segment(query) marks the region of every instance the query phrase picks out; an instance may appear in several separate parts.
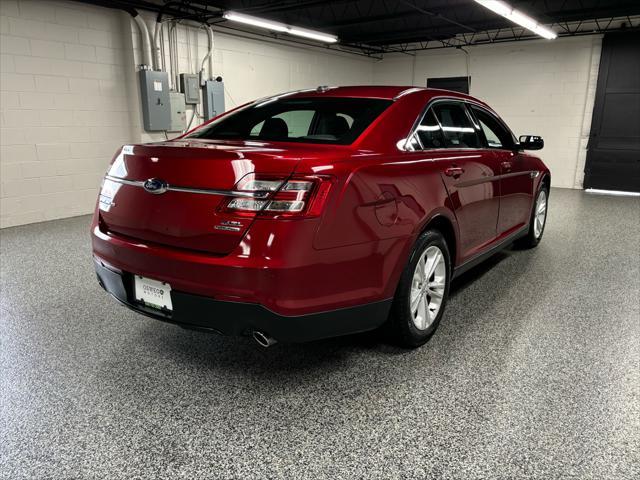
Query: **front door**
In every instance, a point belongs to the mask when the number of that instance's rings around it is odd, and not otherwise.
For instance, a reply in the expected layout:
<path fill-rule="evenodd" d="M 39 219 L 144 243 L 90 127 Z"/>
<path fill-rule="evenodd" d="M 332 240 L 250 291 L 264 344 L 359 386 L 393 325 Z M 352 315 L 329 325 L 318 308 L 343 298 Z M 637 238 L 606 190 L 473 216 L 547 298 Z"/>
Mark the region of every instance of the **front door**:
<path fill-rule="evenodd" d="M 533 175 L 537 173 L 531 169 L 525 153 L 514 151 L 496 150 L 494 154 L 498 156 L 501 168 L 500 187 L 501 192 L 500 203 L 500 211 L 498 225 L 498 234 L 505 236 L 522 228 L 529 222 L 533 198 Z"/>
<path fill-rule="evenodd" d="M 500 185 L 500 208 L 497 229 L 498 236 L 506 236 L 525 226 L 529 220 L 533 198 L 533 180 L 530 160 L 525 154 L 516 150 L 513 136 L 497 117 L 485 109 L 474 105 L 471 109 L 477 121 L 484 136 L 485 147 L 493 154 L 499 167 Z"/>
<path fill-rule="evenodd" d="M 496 229 L 499 207 L 499 180 L 500 166 L 492 152 L 482 149 L 481 138 L 462 102 L 447 101 L 435 103 L 420 127 L 423 131 L 423 136 L 436 134 L 443 136 L 441 142 L 446 149 L 439 152 L 435 159 L 441 164 L 441 176 L 446 186 L 459 227 L 460 252 L 459 259 L 464 262 L 482 251 L 497 238 Z"/>

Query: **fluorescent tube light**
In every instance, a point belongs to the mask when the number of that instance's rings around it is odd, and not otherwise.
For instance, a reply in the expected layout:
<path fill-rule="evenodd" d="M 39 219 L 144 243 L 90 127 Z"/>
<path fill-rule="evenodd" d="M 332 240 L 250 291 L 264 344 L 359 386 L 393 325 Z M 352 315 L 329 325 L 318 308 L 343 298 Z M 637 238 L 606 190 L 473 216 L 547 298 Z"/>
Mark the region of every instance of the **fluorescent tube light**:
<path fill-rule="evenodd" d="M 314 31 L 295 27 L 290 27 L 288 31 L 289 34 L 307 38 L 316 40 L 327 43 L 334 43 L 338 40 L 335 36 Z"/>
<path fill-rule="evenodd" d="M 504 2 L 500 0 L 474 0 L 479 4 L 488 9 L 496 13 L 546 39 L 554 39 L 558 36 L 555 32 L 541 25 L 535 20 Z"/>
<path fill-rule="evenodd" d="M 484 1 L 480 1 L 476 0 L 478 3 L 487 8 L 502 16 L 507 17 L 510 15 L 513 10 L 510 6 L 501 1 L 489 0 Z"/>
<path fill-rule="evenodd" d="M 273 31 L 280 32 L 311 39 L 326 43 L 334 43 L 338 41 L 337 37 L 332 35 L 303 28 L 289 26 L 282 23 L 229 11 L 223 14 L 223 17 L 228 20 L 267 29 Z"/>
<path fill-rule="evenodd" d="M 283 32 L 287 32 L 288 30 L 287 26 L 283 24 L 251 16 L 241 14 L 233 12 L 227 12 L 222 16 L 228 20 L 250 25 L 267 29 L 274 31 Z"/>

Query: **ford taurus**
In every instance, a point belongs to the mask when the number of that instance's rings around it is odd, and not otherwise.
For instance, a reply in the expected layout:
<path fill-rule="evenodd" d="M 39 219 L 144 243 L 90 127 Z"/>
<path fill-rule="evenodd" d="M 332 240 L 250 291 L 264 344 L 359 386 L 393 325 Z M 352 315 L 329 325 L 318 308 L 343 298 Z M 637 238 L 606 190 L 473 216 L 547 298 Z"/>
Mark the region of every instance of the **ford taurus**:
<path fill-rule="evenodd" d="M 470 96 L 447 91 L 412 87 L 364 86 L 314 89 L 272 96 L 239 107 L 174 140 L 122 147 L 116 154 L 103 181 L 91 229 L 95 268 L 101 286 L 120 302 L 142 314 L 187 327 L 231 335 L 251 335 L 265 347 L 277 341 L 298 342 L 372 330 L 384 325 L 399 344 L 409 347 L 420 346 L 432 336 L 443 316 L 452 279 L 515 241 L 525 247 L 536 247 L 544 232 L 551 174 L 540 159 L 526 152 L 543 148 L 542 138 L 530 135 L 518 138 L 488 105 Z"/>

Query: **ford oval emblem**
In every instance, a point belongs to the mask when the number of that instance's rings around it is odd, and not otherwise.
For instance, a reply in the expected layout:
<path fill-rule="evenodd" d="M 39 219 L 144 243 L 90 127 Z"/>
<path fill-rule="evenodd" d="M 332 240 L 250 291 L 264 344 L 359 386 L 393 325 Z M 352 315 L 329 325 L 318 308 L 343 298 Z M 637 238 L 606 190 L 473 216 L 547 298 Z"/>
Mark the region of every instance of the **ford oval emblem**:
<path fill-rule="evenodd" d="M 143 188 L 148 192 L 154 194 L 163 194 L 168 190 L 168 186 L 167 182 L 157 178 L 150 178 L 144 182 Z"/>

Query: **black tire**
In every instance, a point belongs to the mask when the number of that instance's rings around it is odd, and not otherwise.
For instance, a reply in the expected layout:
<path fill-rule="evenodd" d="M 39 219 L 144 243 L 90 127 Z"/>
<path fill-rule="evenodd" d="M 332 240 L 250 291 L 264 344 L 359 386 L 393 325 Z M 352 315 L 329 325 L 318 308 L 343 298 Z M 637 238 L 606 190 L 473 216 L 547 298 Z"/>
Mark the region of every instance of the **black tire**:
<path fill-rule="evenodd" d="M 444 313 L 448 297 L 451 278 L 451 261 L 448 246 L 442 234 L 436 230 L 427 230 L 418 237 L 407 264 L 402 274 L 393 302 L 388 325 L 396 343 L 402 347 L 413 348 L 423 345 L 430 339 L 436 330 Z M 444 290 L 439 309 L 435 318 L 425 329 L 419 329 L 414 322 L 414 314 L 410 305 L 410 301 L 413 279 L 417 264 L 426 250 L 433 246 L 437 247 L 443 255 L 446 274 L 444 282 Z"/>
<path fill-rule="evenodd" d="M 541 230 L 537 234 L 535 224 L 535 219 L 536 211 L 540 197 L 544 192 L 546 204 L 545 209 L 549 209 L 548 208 L 549 189 L 544 183 L 540 188 L 534 200 L 529 223 L 529 229 L 526 235 L 514 242 L 517 248 L 528 249 L 536 247 L 540 242 L 544 233 L 544 228 L 545 230 L 547 216 L 545 211 L 545 215 Z"/>

